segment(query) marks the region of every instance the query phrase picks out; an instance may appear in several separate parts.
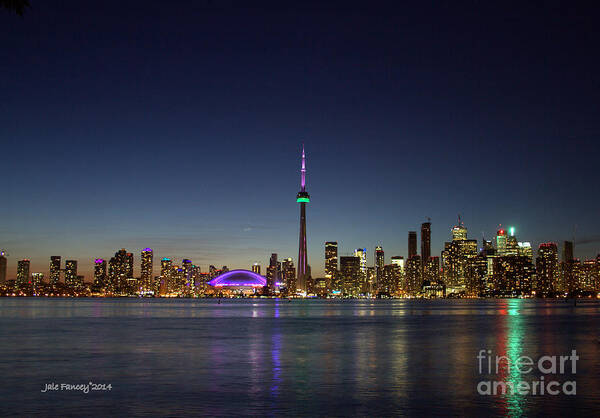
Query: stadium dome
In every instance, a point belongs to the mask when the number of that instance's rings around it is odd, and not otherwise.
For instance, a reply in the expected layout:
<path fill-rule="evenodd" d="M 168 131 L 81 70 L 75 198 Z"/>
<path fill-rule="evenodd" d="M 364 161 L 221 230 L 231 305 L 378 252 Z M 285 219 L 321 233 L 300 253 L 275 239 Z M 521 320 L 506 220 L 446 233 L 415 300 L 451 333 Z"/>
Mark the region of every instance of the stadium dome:
<path fill-rule="evenodd" d="M 222 274 L 209 281 L 208 284 L 214 287 L 262 287 L 266 285 L 266 279 L 262 276 L 251 271 L 245 270 L 233 270 Z"/>

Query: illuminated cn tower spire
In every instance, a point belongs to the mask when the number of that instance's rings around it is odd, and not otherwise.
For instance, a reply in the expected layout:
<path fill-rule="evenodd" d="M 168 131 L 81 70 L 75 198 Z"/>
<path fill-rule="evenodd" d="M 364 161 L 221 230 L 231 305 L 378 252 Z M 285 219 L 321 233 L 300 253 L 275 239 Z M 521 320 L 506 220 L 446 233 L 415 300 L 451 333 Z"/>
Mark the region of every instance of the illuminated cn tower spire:
<path fill-rule="evenodd" d="M 306 204 L 310 201 L 310 197 L 306 190 L 306 171 L 304 145 L 303 144 L 302 151 L 301 180 L 301 189 L 297 195 L 297 202 L 300 203 L 300 223 L 299 244 L 298 269 L 297 286 L 301 291 L 306 292 L 307 290 L 308 271 L 307 252 L 306 225 Z"/>

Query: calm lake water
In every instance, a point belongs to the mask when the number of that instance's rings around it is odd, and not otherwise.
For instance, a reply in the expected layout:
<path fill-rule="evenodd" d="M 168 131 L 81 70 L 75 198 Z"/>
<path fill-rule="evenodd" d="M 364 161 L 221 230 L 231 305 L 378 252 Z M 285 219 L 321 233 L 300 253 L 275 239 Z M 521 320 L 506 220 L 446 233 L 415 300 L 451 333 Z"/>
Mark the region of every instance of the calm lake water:
<path fill-rule="evenodd" d="M 563 301 L 503 300 L 377 301 L 302 300 L 225 300 L 219 305 L 216 300 L 0 298 L 0 409 L 3 416 L 40 414 L 61 416 L 156 415 L 292 415 L 333 416 L 454 415 L 485 416 L 561 415 L 598 416 L 600 412 L 600 302 L 584 301 L 575 307 Z M 528 374 L 501 366 L 498 374 L 485 371 L 480 375 L 477 355 L 482 349 L 511 358 L 570 355 L 574 349 L 579 357 L 575 374 L 571 373 L 570 361 L 565 374 L 544 375 L 546 381 L 576 381 L 577 395 L 480 395 L 477 390 L 478 382 L 489 380 L 512 382 L 541 380 L 538 369 Z M 90 382 L 113 385 L 111 391 L 42 391 L 48 383 L 83 384 Z"/>

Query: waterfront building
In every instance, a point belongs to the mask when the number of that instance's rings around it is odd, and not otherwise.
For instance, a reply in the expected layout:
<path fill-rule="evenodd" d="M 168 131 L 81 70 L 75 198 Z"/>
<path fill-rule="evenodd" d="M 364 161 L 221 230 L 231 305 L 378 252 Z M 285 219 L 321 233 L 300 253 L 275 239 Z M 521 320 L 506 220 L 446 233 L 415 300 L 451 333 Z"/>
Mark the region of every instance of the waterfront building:
<path fill-rule="evenodd" d="M 154 288 L 153 277 L 153 250 L 150 248 L 144 248 L 141 253 L 141 259 L 140 282 L 140 287 L 142 292 L 153 292 Z"/>
<path fill-rule="evenodd" d="M 30 259 L 24 259 L 17 262 L 17 271 L 16 284 L 18 288 L 23 288 L 27 287 L 29 283 L 30 269 Z"/>
<path fill-rule="evenodd" d="M 161 258 L 160 282 L 158 290 L 160 295 L 164 295 L 170 292 L 173 286 L 172 284 L 172 280 L 173 266 L 171 258 Z"/>
<path fill-rule="evenodd" d="M 35 273 L 31 273 L 31 283 L 32 289 L 34 294 L 37 294 L 40 290 L 43 284 L 44 274 L 40 272 L 33 272 Z"/>
<path fill-rule="evenodd" d="M 344 296 L 356 297 L 361 293 L 363 282 L 361 268 L 361 258 L 357 256 L 342 256 L 340 259 L 340 263 L 341 291 Z"/>
<path fill-rule="evenodd" d="M 332 279 L 338 269 L 338 243 L 330 241 L 331 242 L 325 242 L 325 278 Z"/>
<path fill-rule="evenodd" d="M 408 295 L 414 296 L 418 294 L 422 289 L 423 283 L 422 273 L 421 256 L 415 255 L 407 260 L 406 265 L 405 279 L 404 290 Z"/>
<path fill-rule="evenodd" d="M 49 277 L 49 284 L 54 287 L 57 286 L 60 280 L 61 264 L 61 256 L 50 256 Z"/>
<path fill-rule="evenodd" d="M 379 281 L 382 280 L 384 266 L 385 264 L 385 255 L 383 250 L 381 246 L 377 246 L 375 249 L 374 259 L 375 261 L 375 277 L 376 277 L 374 285 L 378 287 L 379 285 Z"/>
<path fill-rule="evenodd" d="M 535 276 L 535 269 L 532 263 L 527 257 L 515 256 L 502 256 L 494 258 L 493 275 L 493 295 L 497 297 L 514 297 L 523 296 L 531 294 L 533 280 Z"/>
<path fill-rule="evenodd" d="M 428 263 L 431 256 L 431 222 L 426 222 L 421 224 L 421 256 L 423 267 Z"/>
<path fill-rule="evenodd" d="M 590 259 L 582 262 L 581 267 L 581 271 L 579 277 L 579 289 L 585 294 L 590 295 L 594 295 L 598 286 L 598 283 L 600 271 L 600 264 L 598 264 L 596 259 Z"/>
<path fill-rule="evenodd" d="M 465 294 L 468 296 L 482 296 L 485 294 L 488 287 L 488 258 L 482 254 L 478 254 L 472 257 L 467 258 L 465 268 Z"/>
<path fill-rule="evenodd" d="M 93 289 L 96 291 L 100 291 L 105 289 L 107 285 L 107 264 L 106 260 L 102 259 L 95 259 L 94 264 L 94 272 Z"/>
<path fill-rule="evenodd" d="M 275 253 L 273 253 L 270 258 L 269 265 L 267 269 L 266 276 L 266 291 L 271 294 L 275 293 L 275 289 L 276 283 L 280 282 L 281 272 L 281 264 L 278 260 L 278 255 Z"/>
<path fill-rule="evenodd" d="M 181 286 L 184 293 L 188 296 L 194 291 L 193 266 L 192 261 L 189 259 L 182 259 L 182 281 Z"/>
<path fill-rule="evenodd" d="M 78 287 L 79 283 L 78 282 L 77 266 L 78 262 L 75 260 L 65 260 L 65 285 L 68 287 L 73 289 Z"/>
<path fill-rule="evenodd" d="M 536 260 L 536 278 L 534 286 L 534 290 L 537 296 L 551 296 L 561 289 L 559 279 L 559 266 L 557 244 L 550 242 L 546 243 L 541 243 L 538 248 L 538 256 Z"/>
<path fill-rule="evenodd" d="M 133 254 L 128 252 L 123 248 L 116 252 L 114 256 L 109 260 L 108 267 L 108 286 L 110 291 L 117 294 L 123 294 L 128 293 L 128 279 L 133 277 Z"/>
<path fill-rule="evenodd" d="M 292 258 L 285 258 L 281 264 L 281 280 L 280 284 L 285 286 L 285 291 L 288 296 L 296 295 L 297 291 L 296 275 L 296 271 L 293 260 Z"/>
<path fill-rule="evenodd" d="M 4 251 L 0 251 L 0 285 L 2 285 L 6 283 L 7 262 L 6 254 Z"/>
<path fill-rule="evenodd" d="M 336 242 L 330 241 L 325 243 L 325 278 L 327 281 L 325 287 L 329 293 L 330 292 L 335 281 L 338 274 L 338 243 Z"/>

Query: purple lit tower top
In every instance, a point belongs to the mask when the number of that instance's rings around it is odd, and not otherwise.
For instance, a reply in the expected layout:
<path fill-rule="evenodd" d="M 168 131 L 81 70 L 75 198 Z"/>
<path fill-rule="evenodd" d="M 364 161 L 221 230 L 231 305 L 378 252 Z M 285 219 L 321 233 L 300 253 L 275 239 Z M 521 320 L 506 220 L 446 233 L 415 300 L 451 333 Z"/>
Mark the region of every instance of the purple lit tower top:
<path fill-rule="evenodd" d="M 302 154 L 301 174 L 301 191 L 305 193 L 306 179 L 306 171 L 305 154 L 304 145 L 303 143 Z"/>
<path fill-rule="evenodd" d="M 301 179 L 301 189 L 297 196 L 297 202 L 300 203 L 300 224 L 299 245 L 298 268 L 298 273 L 297 284 L 299 289 L 303 292 L 307 292 L 307 282 L 309 278 L 307 256 L 306 222 L 306 204 L 310 202 L 310 197 L 306 190 L 306 170 L 304 144 L 302 150 Z"/>

